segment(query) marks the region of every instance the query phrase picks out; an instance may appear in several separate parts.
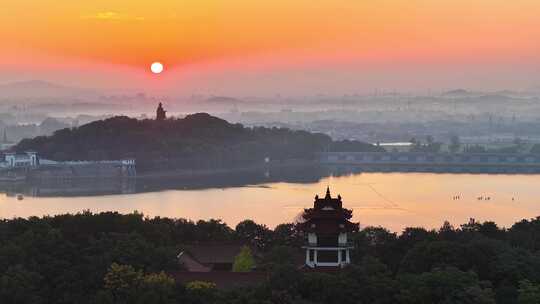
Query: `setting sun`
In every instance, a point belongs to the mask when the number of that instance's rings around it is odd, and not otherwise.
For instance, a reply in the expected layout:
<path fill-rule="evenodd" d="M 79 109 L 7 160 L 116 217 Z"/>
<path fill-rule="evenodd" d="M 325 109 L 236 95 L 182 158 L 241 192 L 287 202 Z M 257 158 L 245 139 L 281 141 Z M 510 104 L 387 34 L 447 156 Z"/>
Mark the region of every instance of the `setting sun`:
<path fill-rule="evenodd" d="M 164 69 L 164 65 L 159 62 L 153 62 L 151 66 L 151 71 L 155 74 L 160 74 Z"/>

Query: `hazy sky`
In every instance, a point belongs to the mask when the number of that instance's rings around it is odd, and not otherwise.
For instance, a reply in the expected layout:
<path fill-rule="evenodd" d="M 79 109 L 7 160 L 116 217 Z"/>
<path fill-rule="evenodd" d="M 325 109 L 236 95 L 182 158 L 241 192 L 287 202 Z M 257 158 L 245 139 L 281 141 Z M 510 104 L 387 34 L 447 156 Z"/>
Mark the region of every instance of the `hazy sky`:
<path fill-rule="evenodd" d="M 524 88 L 540 85 L 540 0 L 377 0 L 219 0 L 3 0 L 0 9 L 0 81 L 39 79 L 90 87 L 137 87 L 147 90 L 225 94 L 293 94 L 365 92 L 377 88 L 412 90 L 459 87 L 496 89 L 501 88 Z M 149 73 L 149 66 L 154 60 L 165 63 L 166 72 L 157 76 Z"/>

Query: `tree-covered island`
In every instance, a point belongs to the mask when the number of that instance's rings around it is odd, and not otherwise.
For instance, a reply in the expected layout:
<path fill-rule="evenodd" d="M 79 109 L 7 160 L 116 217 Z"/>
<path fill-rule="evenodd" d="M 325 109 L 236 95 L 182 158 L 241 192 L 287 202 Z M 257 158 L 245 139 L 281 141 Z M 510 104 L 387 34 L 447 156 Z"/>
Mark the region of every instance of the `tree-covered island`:
<path fill-rule="evenodd" d="M 327 135 L 280 128 L 246 127 L 240 124 L 231 124 L 224 120 L 205 113 L 197 113 L 181 118 L 171 118 L 160 120 L 139 120 L 123 116 L 97 121 L 75 128 L 68 128 L 57 131 L 52 136 L 42 136 L 31 139 L 24 139 L 12 149 L 18 151 L 36 151 L 43 158 L 59 161 L 72 160 L 110 160 L 132 158 L 136 159 L 138 170 L 202 169 L 231 168 L 256 165 L 275 161 L 312 160 L 317 152 L 330 151 L 360 151 L 371 152 L 384 151 L 381 147 L 357 141 L 334 141 Z"/>

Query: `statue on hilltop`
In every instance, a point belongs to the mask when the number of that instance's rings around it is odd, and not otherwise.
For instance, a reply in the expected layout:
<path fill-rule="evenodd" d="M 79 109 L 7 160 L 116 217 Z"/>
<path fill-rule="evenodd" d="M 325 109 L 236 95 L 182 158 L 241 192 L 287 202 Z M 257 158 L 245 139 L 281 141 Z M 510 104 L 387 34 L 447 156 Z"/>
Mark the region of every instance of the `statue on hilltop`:
<path fill-rule="evenodd" d="M 166 112 L 163 108 L 162 103 L 160 102 L 156 111 L 156 120 L 158 121 L 162 121 L 166 119 Z"/>

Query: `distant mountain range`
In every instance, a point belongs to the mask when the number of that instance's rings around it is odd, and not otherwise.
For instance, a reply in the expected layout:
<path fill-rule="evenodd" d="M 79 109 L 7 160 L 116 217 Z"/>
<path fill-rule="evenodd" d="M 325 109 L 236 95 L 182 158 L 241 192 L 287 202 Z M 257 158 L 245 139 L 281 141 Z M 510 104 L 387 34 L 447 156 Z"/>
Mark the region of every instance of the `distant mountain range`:
<path fill-rule="evenodd" d="M 460 97 L 477 95 L 477 93 L 474 93 L 470 91 L 463 89 L 453 89 L 455 90 L 450 90 L 442 93 L 443 96 Z"/>
<path fill-rule="evenodd" d="M 82 98 L 86 97 L 97 96 L 101 94 L 99 90 L 93 89 L 66 86 L 40 80 L 33 80 L 29 81 L 13 82 L 0 85 L 0 99 L 13 98 L 29 98 L 34 99 L 57 98 Z"/>
<path fill-rule="evenodd" d="M 210 103 L 214 103 L 233 104 L 241 103 L 245 102 L 243 100 L 232 97 L 222 96 L 214 96 L 209 98 L 208 99 L 207 97 L 206 102 Z"/>
<path fill-rule="evenodd" d="M 523 97 L 528 95 L 528 93 L 524 92 L 509 90 L 500 90 L 492 92 L 476 91 L 472 91 L 464 89 L 457 89 L 453 90 L 450 90 L 442 93 L 441 96 L 445 97 L 458 98 L 477 98 L 481 100 L 485 100 L 490 101 L 490 100 L 497 101 L 511 100 L 511 99 Z"/>

